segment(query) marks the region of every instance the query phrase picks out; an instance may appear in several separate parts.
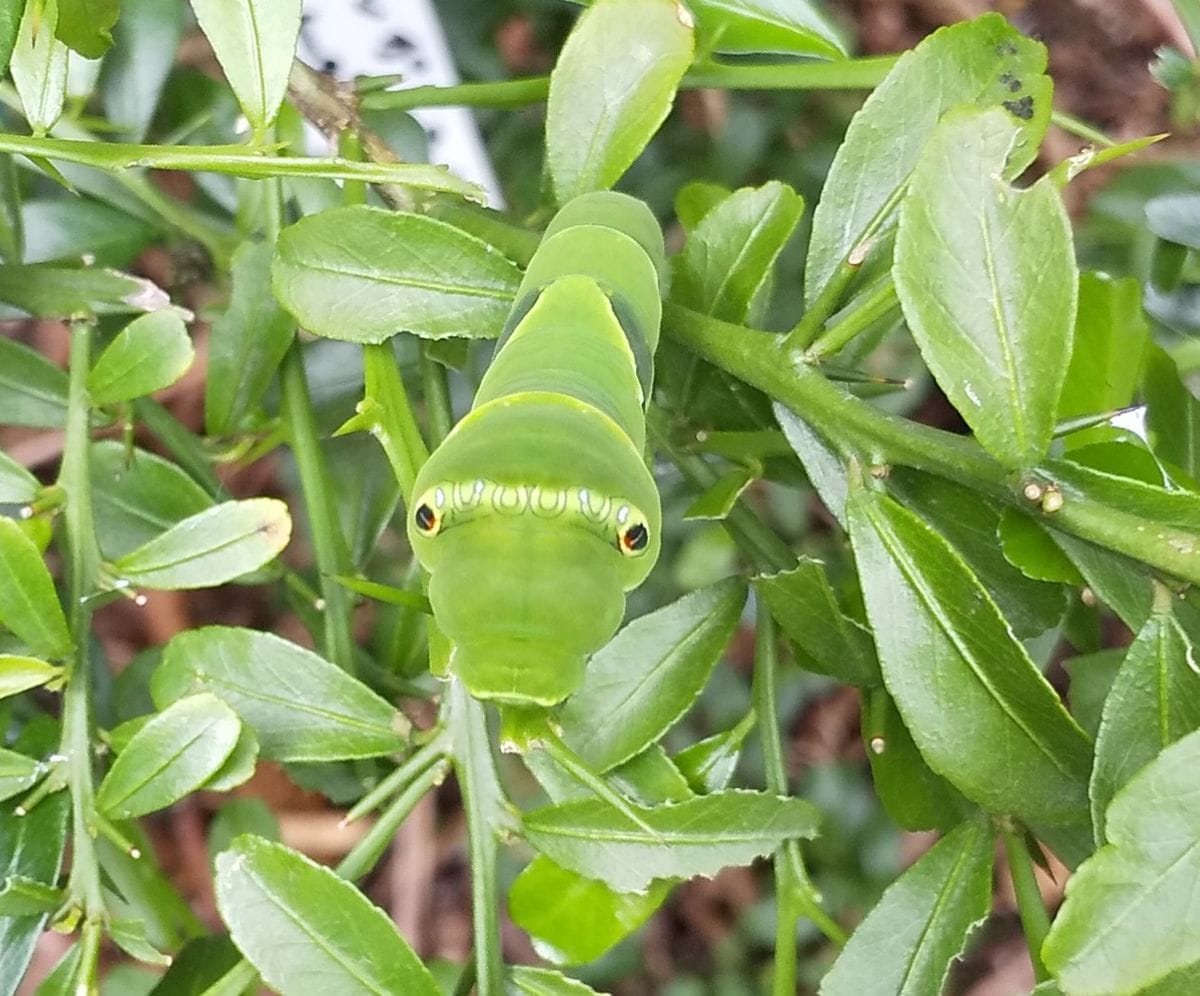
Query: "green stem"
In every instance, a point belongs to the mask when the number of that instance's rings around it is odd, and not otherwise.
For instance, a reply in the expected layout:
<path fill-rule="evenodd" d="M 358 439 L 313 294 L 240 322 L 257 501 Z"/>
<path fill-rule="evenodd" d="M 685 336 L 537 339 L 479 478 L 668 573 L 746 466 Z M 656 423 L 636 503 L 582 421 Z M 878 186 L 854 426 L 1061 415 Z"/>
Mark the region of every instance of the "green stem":
<path fill-rule="evenodd" d="M 151 182 L 144 172 L 137 170 L 126 170 L 115 173 L 116 181 L 161 220 L 204 246 L 218 266 L 227 267 L 237 243 L 232 234 L 217 221 L 203 213 L 169 197 Z M 51 136 L 73 140 L 101 143 L 99 139 L 76 123 L 64 118 L 50 132 Z M 23 104 L 11 83 L 0 83 L 0 103 L 23 115 Z"/>
<path fill-rule="evenodd" d="M 1112 147 L 1117 143 L 1103 132 L 1088 122 L 1066 112 L 1055 109 L 1051 111 L 1051 122 L 1068 133 L 1101 147 Z"/>
<path fill-rule="evenodd" d="M 399 827 L 417 804 L 429 790 L 443 781 L 450 767 L 450 762 L 444 758 L 437 761 L 418 776 L 388 807 L 365 835 L 354 846 L 336 868 L 337 875 L 352 881 L 360 878 L 373 868 L 389 845 Z"/>
<path fill-rule="evenodd" d="M 711 88 L 738 90 L 869 90 L 879 85 L 891 70 L 898 58 L 895 54 L 828 61 L 813 60 L 757 65 L 726 64 L 714 62 L 697 66 L 686 75 L 682 84 L 683 89 Z"/>
<path fill-rule="evenodd" d="M 420 366 L 430 439 L 435 449 L 449 433 L 453 425 L 453 419 L 446 368 L 429 355 L 427 343 L 421 342 L 420 347 Z"/>
<path fill-rule="evenodd" d="M 795 992 L 796 962 L 795 925 L 800 914 L 806 916 L 831 940 L 840 945 L 845 943 L 846 934 L 821 906 L 820 896 L 808 875 L 798 841 L 789 841 L 777 852 L 775 862 L 775 879 L 777 894 L 776 973 L 773 991 L 777 996 Z M 778 671 L 777 640 L 774 620 L 768 611 L 763 610 L 757 616 L 752 703 L 759 725 L 766 785 L 769 792 L 783 797 L 789 794 L 781 731 L 778 716 Z"/>
<path fill-rule="evenodd" d="M 405 787 L 418 775 L 444 757 L 448 743 L 448 739 L 443 731 L 438 733 L 435 737 L 413 754 L 356 803 L 341 821 L 344 826 L 355 821 L 378 806 L 385 800 Z"/>
<path fill-rule="evenodd" d="M 454 764 L 466 816 L 470 862 L 473 934 L 478 996 L 503 996 L 505 991 L 498 911 L 497 855 L 497 834 L 513 831 L 513 823 L 496 773 L 491 751 L 491 742 L 481 703 L 470 698 L 460 682 L 453 679 L 447 689 L 443 717 L 454 739 Z"/>
<path fill-rule="evenodd" d="M 537 745 L 565 772 L 579 784 L 622 814 L 636 826 L 655 840 L 661 843 L 661 838 L 657 831 L 642 819 L 633 804 L 599 775 L 592 771 L 574 751 L 553 732 L 547 723 L 538 734 Z"/>
<path fill-rule="evenodd" d="M 66 559 L 69 582 L 68 609 L 74 649 L 63 699 L 61 753 L 66 759 L 68 787 L 72 806 L 72 862 L 67 891 L 83 910 L 85 940 L 106 914 L 96 849 L 94 791 L 91 745 L 91 663 L 89 658 L 91 611 L 88 597 L 96 588 L 100 557 L 96 544 L 89 469 L 90 403 L 85 382 L 90 368 L 93 326 L 84 320 L 71 326 L 67 423 L 63 456 L 58 483 L 67 496 L 64 514 Z M 94 978 L 98 945 L 85 949 L 80 978 Z"/>
<path fill-rule="evenodd" d="M 331 478 L 320 445 L 320 439 L 307 382 L 300 345 L 298 341 L 292 343 L 282 365 L 281 376 L 284 421 L 288 429 L 307 511 L 314 554 L 320 576 L 320 584 L 324 605 L 324 629 L 323 648 L 326 656 L 352 675 L 356 669 L 350 619 L 352 601 L 349 593 L 335 578 L 350 571 L 349 557 L 339 525 Z"/>
<path fill-rule="evenodd" d="M 777 336 L 730 324 L 669 303 L 664 306 L 664 333 L 734 376 L 757 388 L 804 417 L 817 433 L 837 447 L 861 453 L 872 464 L 906 466 L 954 481 L 976 492 L 1026 512 L 1036 512 L 1024 492 L 1029 482 L 1054 483 L 1054 469 L 1011 470 L 996 462 L 972 440 L 881 412 L 833 386 L 805 361 L 780 355 Z M 1200 582 L 1200 571 L 1191 552 L 1169 543 L 1147 543 L 1138 532 L 1144 521 L 1128 508 L 1098 500 L 1076 489 L 1055 510 L 1044 509 L 1039 517 L 1048 526 L 1124 554 L 1171 575 Z"/>
<path fill-rule="evenodd" d="M 844 318 L 821 332 L 806 352 L 806 357 L 814 362 L 837 353 L 858 335 L 865 331 L 897 305 L 898 300 L 895 286 L 890 277 L 885 277 L 863 295 L 860 304 Z"/>
<path fill-rule="evenodd" d="M 803 349 L 807 347 L 819 336 L 826 321 L 836 312 L 843 296 L 869 255 L 875 238 L 901 201 L 906 188 L 906 181 L 897 186 L 852 244 L 846 256 L 835 270 L 798 323 L 784 339 L 781 346 L 785 350 Z"/>
<path fill-rule="evenodd" d="M 549 75 L 500 81 L 469 83 L 447 86 L 431 85 L 414 87 L 401 90 L 372 90 L 361 95 L 359 105 L 364 110 L 408 110 L 417 108 L 441 106 L 460 106 L 476 108 L 517 108 L 544 101 L 549 92 Z M 367 87 L 372 86 L 372 77 L 366 77 L 361 82 Z"/>
<path fill-rule="evenodd" d="M 780 356 L 778 336 L 727 323 L 667 302 L 664 308 L 664 332 L 727 372 L 761 390 L 803 416 L 823 436 L 836 444 L 858 447 L 875 463 L 895 463 L 943 476 L 1001 499 L 1013 495 L 1011 475 L 968 439 L 881 412 L 838 389 L 810 365 L 798 359 L 787 360 Z"/>
<path fill-rule="evenodd" d="M 870 89 L 878 85 L 894 65 L 897 56 L 888 55 L 833 61 L 811 61 L 758 65 L 737 65 L 712 62 L 697 66 L 682 80 L 681 89 L 780 90 L 847 90 Z M 364 109 L 409 109 L 437 106 L 510 109 L 544 101 L 549 93 L 550 76 L 536 76 L 511 80 L 443 86 L 423 86 L 400 90 L 377 90 L 369 76 L 359 104 Z"/>
<path fill-rule="evenodd" d="M 370 423 L 370 431 L 379 439 L 400 485 L 405 507 L 410 506 L 414 496 L 412 492 L 417 473 L 428 456 L 429 452 L 418 426 L 390 343 L 364 346 L 365 401 L 360 410 Z"/>
<path fill-rule="evenodd" d="M 1041 949 L 1050 929 L 1050 918 L 1037 883 L 1033 863 L 1022 833 L 1016 828 L 1007 826 L 1002 829 L 1002 838 L 1011 874 L 1020 917 L 1026 938 L 1035 977 L 1038 982 L 1045 981 L 1051 977 L 1042 960 Z"/>
<path fill-rule="evenodd" d="M 774 532 L 764 525 L 753 510 L 739 497 L 723 522 L 730 534 L 758 572 L 777 572 L 791 569 L 796 563 L 796 557 Z M 657 419 L 651 417 L 647 422 L 647 428 L 656 448 L 667 455 L 676 465 L 685 479 L 702 491 L 713 486 L 720 476 L 701 456 L 684 452 L 674 445 Z"/>
<path fill-rule="evenodd" d="M 207 453 L 196 436 L 181 423 L 163 406 L 149 397 L 136 399 L 133 403 L 134 414 L 159 440 L 175 460 L 211 497 L 219 499 L 225 494 L 224 487 L 213 469 Z"/>

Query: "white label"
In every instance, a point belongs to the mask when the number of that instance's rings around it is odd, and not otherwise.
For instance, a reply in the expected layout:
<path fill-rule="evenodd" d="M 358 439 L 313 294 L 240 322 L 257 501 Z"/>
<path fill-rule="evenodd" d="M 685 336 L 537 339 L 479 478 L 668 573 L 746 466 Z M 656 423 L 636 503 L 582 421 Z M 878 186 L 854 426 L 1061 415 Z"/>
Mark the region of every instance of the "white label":
<path fill-rule="evenodd" d="M 360 75 L 404 75 L 403 87 L 427 85 L 453 85 L 460 80 L 431 0 L 306 0 L 297 56 L 312 67 L 344 80 Z M 466 108 L 436 107 L 415 110 L 413 114 L 427 133 L 431 162 L 445 164 L 460 176 L 483 186 L 493 207 L 503 206 L 502 196 L 473 115 Z"/>

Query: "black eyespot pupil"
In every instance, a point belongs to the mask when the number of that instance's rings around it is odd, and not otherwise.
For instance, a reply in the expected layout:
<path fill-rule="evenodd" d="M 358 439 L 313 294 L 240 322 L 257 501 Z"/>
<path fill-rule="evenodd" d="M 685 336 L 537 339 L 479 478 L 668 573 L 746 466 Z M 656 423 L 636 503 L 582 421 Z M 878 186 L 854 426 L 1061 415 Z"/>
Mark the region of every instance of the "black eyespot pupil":
<path fill-rule="evenodd" d="M 637 552 L 643 550 L 647 545 L 649 537 L 647 527 L 640 523 L 629 528 L 625 533 L 623 539 L 625 545 L 628 550 Z"/>
<path fill-rule="evenodd" d="M 416 523 L 420 529 L 427 531 L 431 530 L 436 523 L 436 516 L 432 509 L 426 504 L 422 504 L 415 512 L 415 519 Z"/>

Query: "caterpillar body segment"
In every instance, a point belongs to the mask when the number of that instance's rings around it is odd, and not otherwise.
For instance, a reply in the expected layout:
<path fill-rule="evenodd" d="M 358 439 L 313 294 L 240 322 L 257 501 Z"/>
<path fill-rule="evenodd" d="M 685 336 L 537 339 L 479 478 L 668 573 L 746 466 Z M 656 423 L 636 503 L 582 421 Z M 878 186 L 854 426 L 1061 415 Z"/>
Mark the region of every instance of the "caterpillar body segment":
<path fill-rule="evenodd" d="M 556 215 L 529 265 L 508 324 L 471 408 L 418 474 L 407 530 L 415 553 L 430 574 L 429 597 L 442 630 L 454 643 L 450 666 L 475 697 L 521 704 L 554 705 L 579 687 L 587 658 L 614 634 L 624 614 L 625 592 L 643 582 L 660 552 L 661 512 L 658 492 L 644 459 L 645 415 L 661 318 L 661 275 L 665 270 L 661 231 L 645 204 L 623 195 L 605 192 L 577 197 Z"/>

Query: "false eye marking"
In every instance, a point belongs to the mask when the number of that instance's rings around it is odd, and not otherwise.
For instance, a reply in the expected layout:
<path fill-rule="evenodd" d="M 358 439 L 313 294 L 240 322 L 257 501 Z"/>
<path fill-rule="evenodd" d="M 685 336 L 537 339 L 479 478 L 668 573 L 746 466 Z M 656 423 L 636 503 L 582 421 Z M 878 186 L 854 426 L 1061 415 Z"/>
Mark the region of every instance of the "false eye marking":
<path fill-rule="evenodd" d="M 445 481 L 426 490 L 414 505 L 413 526 L 417 535 L 430 539 L 458 526 L 495 517 L 515 519 L 528 515 L 560 527 L 584 529 L 617 548 L 622 556 L 637 557 L 649 549 L 651 536 L 648 521 L 638 508 L 623 498 L 610 496 L 585 487 L 552 487 L 539 484 L 504 484 L 481 478 L 462 481 Z"/>
<path fill-rule="evenodd" d="M 435 536 L 439 529 L 440 520 L 436 512 L 426 503 L 421 503 L 415 511 L 414 518 L 417 529 L 423 536 Z"/>
<path fill-rule="evenodd" d="M 630 556 L 638 556 L 645 552 L 649 545 L 649 531 L 647 526 L 644 522 L 638 521 L 624 530 L 620 535 L 619 546 L 623 555 Z"/>

